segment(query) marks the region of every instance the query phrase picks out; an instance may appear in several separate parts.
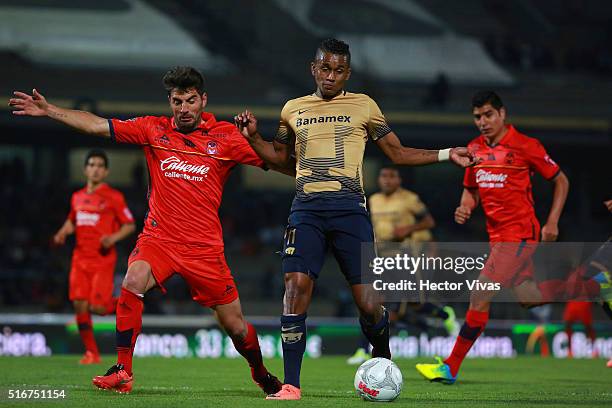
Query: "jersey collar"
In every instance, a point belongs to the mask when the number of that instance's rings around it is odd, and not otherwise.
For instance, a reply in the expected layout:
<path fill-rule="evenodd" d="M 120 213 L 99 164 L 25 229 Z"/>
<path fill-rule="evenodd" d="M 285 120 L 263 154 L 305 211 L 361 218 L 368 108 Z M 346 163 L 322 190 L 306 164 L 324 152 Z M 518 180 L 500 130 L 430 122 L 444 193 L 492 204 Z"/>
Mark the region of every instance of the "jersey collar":
<path fill-rule="evenodd" d="M 505 125 L 505 126 L 507 130 L 505 135 L 495 144 L 489 144 L 489 143 L 487 139 L 483 134 L 482 136 L 485 144 L 490 147 L 495 147 L 499 145 L 506 144 L 512 139 L 517 132 L 513 125 L 509 124 L 507 125 Z"/>

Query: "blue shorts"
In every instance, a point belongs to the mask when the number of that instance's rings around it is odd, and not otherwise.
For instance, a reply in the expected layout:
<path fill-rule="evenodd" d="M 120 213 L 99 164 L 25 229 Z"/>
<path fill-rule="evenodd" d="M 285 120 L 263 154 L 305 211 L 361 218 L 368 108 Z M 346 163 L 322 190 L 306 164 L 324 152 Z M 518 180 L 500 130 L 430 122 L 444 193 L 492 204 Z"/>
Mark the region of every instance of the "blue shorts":
<path fill-rule="evenodd" d="M 307 274 L 313 279 L 317 279 L 325 259 L 328 248 L 330 248 L 339 265 L 342 272 L 348 282 L 352 285 L 361 283 L 362 279 L 361 269 L 362 251 L 362 243 L 372 244 L 374 240 L 372 225 L 367 210 L 362 211 L 313 211 L 297 210 L 290 213 L 284 236 L 282 256 L 282 267 L 283 273 L 300 272 Z"/>

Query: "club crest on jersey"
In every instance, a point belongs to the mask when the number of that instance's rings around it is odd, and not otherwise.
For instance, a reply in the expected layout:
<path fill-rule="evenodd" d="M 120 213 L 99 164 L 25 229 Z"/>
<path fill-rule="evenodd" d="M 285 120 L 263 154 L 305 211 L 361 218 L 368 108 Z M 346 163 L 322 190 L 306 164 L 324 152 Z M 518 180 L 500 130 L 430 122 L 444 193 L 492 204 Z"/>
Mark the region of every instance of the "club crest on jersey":
<path fill-rule="evenodd" d="M 207 144 L 207 153 L 211 155 L 217 154 L 218 150 L 217 149 L 217 143 L 213 141 L 209 141 Z"/>

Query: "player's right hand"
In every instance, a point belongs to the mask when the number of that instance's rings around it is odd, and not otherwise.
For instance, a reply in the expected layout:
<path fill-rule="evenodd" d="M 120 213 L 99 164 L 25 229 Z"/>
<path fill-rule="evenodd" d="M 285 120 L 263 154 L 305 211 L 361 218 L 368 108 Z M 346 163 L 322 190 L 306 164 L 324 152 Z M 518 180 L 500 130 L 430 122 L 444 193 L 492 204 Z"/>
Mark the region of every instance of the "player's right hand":
<path fill-rule="evenodd" d="M 608 211 L 612 212 L 612 199 L 610 200 L 608 200 L 604 202 L 604 204 L 608 210 Z"/>
<path fill-rule="evenodd" d="M 66 234 L 58 233 L 53 236 L 53 244 L 60 246 L 64 244 L 66 239 Z"/>
<path fill-rule="evenodd" d="M 12 113 L 15 115 L 26 116 L 47 116 L 49 105 L 44 96 L 35 89 L 32 90 L 32 95 L 17 91 L 13 92 L 14 97 L 9 99 L 9 106 L 13 109 Z"/>
<path fill-rule="evenodd" d="M 250 140 L 257 132 L 257 119 L 252 113 L 246 110 L 239 114 L 234 117 L 234 122 L 237 127 L 240 131 L 242 135 L 246 138 Z"/>
<path fill-rule="evenodd" d="M 460 207 L 457 207 L 454 216 L 455 214 L 455 219 L 456 223 L 461 224 L 465 224 L 465 223 L 471 216 L 471 210 L 469 207 L 463 206 L 459 206 Z"/>

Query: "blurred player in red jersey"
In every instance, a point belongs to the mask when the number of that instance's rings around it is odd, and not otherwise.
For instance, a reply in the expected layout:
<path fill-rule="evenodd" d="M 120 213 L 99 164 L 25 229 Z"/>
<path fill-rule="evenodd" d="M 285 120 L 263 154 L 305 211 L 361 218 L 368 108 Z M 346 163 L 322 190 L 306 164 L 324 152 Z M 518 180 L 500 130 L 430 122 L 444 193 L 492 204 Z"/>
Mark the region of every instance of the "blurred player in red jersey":
<path fill-rule="evenodd" d="M 142 326 L 143 295 L 157 285 L 164 292 L 163 282 L 176 273 L 180 274 L 190 286 L 192 298 L 203 306 L 212 308 L 219 323 L 231 338 L 237 350 L 249 363 L 253 379 L 266 394 L 277 392 L 281 386 L 280 381 L 268 372 L 263 363 L 256 330 L 244 319 L 235 283 L 225 260 L 221 226 L 218 214 L 224 184 L 231 170 L 238 164 L 247 164 L 264 168 L 265 164 L 254 152 L 233 124 L 216 120 L 213 114 L 204 111 L 207 101 L 203 76 L 193 67 L 175 67 L 165 74 L 163 80 L 173 117 L 139 117 L 128 120 L 104 119 L 88 112 L 64 109 L 48 103 L 35 89 L 32 96 L 18 91 L 9 102 L 16 115 L 47 116 L 87 134 L 109 138 L 116 142 L 143 146 L 150 176 L 149 205 L 144 228 L 130 257 L 117 308 L 117 342 L 118 362 L 104 375 L 95 377 L 92 382 L 98 387 L 124 393 L 131 392 L 133 382 L 132 365 L 133 350 Z M 290 168 L 283 172 L 295 174 Z"/>
<path fill-rule="evenodd" d="M 473 210 L 481 203 L 485 214 L 491 246 L 491 253 L 478 279 L 484 283 L 496 283 L 504 287 L 512 288 L 517 299 L 524 305 L 535 305 L 557 300 L 558 293 L 568 290 L 565 282 L 537 283 L 533 280 L 533 266 L 531 257 L 540 238 L 544 241 L 556 241 L 558 234 L 558 221 L 565 203 L 569 188 L 567 177 L 550 157 L 539 141 L 520 133 L 511 125 L 506 125 L 506 110 L 499 96 L 491 90 L 475 93 L 472 103 L 474 121 L 481 134 L 467 145 L 482 162 L 464 172 L 464 188 L 459 207 L 455 210 L 455 221 L 463 225 L 470 217 Z M 490 302 L 498 291 L 471 291 L 469 310 L 450 356 L 444 361 L 438 358 L 438 364 L 417 364 L 417 369 L 426 379 L 451 384 L 455 382 L 460 365 L 474 343 L 483 331 L 489 318 Z M 546 223 L 541 229 L 535 214 L 531 189 L 531 176 L 536 171 L 554 185 L 553 200 Z M 588 286 L 599 295 L 600 283 L 589 279 Z"/>
<path fill-rule="evenodd" d="M 568 359 L 573 357 L 572 343 L 573 325 L 577 323 L 582 323 L 588 336 L 593 345 L 596 337 L 593 325 L 592 304 L 591 302 L 570 301 L 566 303 L 563 316 L 563 319 L 565 323 L 565 329 L 568 339 Z M 593 358 L 597 357 L 597 353 L 593 349 Z"/>
<path fill-rule="evenodd" d="M 53 237 L 53 242 L 57 245 L 63 245 L 68 235 L 76 233 L 76 244 L 73 254 L 69 282 L 69 298 L 73 303 L 80 335 L 86 350 L 80 364 L 100 363 L 100 358 L 92 327 L 91 313 L 104 315 L 115 312 L 117 298 L 113 298 L 113 279 L 117 256 L 115 244 L 134 232 L 135 226 L 133 218 L 122 193 L 112 188 L 104 182 L 109 173 L 107 154 L 101 150 L 91 150 L 86 157 L 84 172 L 88 185 L 72 194 L 70 213 L 64 224 Z"/>

